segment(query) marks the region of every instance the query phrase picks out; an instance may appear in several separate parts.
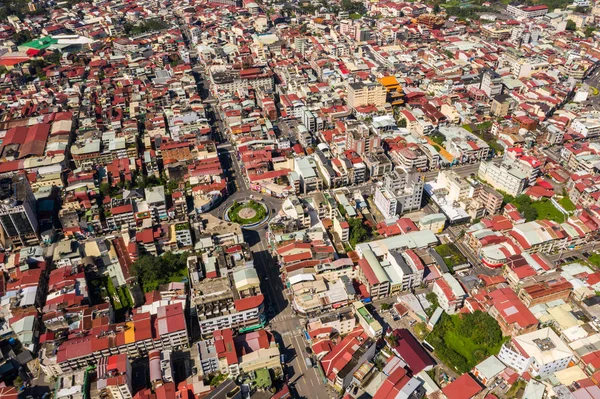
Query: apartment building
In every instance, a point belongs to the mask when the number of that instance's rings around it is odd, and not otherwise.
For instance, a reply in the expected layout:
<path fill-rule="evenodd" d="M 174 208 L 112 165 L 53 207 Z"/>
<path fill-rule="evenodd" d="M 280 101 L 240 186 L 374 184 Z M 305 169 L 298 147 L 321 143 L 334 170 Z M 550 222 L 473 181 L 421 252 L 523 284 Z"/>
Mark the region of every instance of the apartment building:
<path fill-rule="evenodd" d="M 515 197 L 521 194 L 526 186 L 529 184 L 529 179 L 522 170 L 514 166 L 514 162 L 507 160 L 490 160 L 481 162 L 478 172 L 478 177 L 486 182 L 496 189 L 503 191 Z"/>
<path fill-rule="evenodd" d="M 597 116 L 593 116 L 591 115 L 586 115 L 576 119 L 572 122 L 570 128 L 587 138 L 592 138 L 597 137 L 600 133 L 600 120 Z"/>
<path fill-rule="evenodd" d="M 435 281 L 433 287 L 433 291 L 437 296 L 439 305 L 446 313 L 453 314 L 463 307 L 464 301 L 468 296 L 456 278 L 448 273 L 444 273 L 441 278 Z"/>
<path fill-rule="evenodd" d="M 363 257 L 359 261 L 358 275 L 359 279 L 365 286 L 371 297 L 374 299 L 388 296 L 390 289 L 390 281 L 381 264 L 371 249 L 366 249 L 362 255 Z"/>
<path fill-rule="evenodd" d="M 422 200 L 424 185 L 424 179 L 420 174 L 407 172 L 405 169 L 397 168 L 384 176 L 383 186 L 376 189 L 374 197 L 374 202 L 385 218 L 390 218 L 408 212 L 420 209 Z"/>
<path fill-rule="evenodd" d="M 241 298 L 239 293 L 233 281 L 228 277 L 209 277 L 209 270 L 214 270 L 214 265 L 209 261 L 207 276 L 204 280 L 193 283 L 191 294 L 191 303 L 195 308 L 200 327 L 202 337 L 210 337 L 215 330 L 221 329 L 238 328 L 242 331 L 246 331 L 261 327 L 265 321 L 263 313 L 264 309 L 264 298 L 262 294 Z"/>
<path fill-rule="evenodd" d="M 390 293 L 392 294 L 399 291 L 407 291 L 419 286 L 420 286 L 423 281 L 424 268 L 419 258 L 412 257 L 408 255 L 410 250 L 411 255 L 417 255 L 409 249 L 404 254 L 396 250 L 390 250 L 387 255 L 387 260 L 389 263 L 389 267 L 384 268 L 390 277 L 396 277 L 391 279 L 391 284 Z"/>
<path fill-rule="evenodd" d="M 559 337 L 551 328 L 547 327 L 542 329 L 518 336 L 503 345 L 497 357 L 502 362 L 520 374 L 528 372 L 535 377 L 543 377 L 567 368 L 574 357 L 571 350 Z"/>
<path fill-rule="evenodd" d="M 383 328 L 379 322 L 373 317 L 363 303 L 358 301 L 352 303 L 352 306 L 359 323 L 366 333 L 372 338 L 377 339 L 382 336 L 383 332 Z"/>
<path fill-rule="evenodd" d="M 5 248 L 14 245 L 18 247 L 25 246 L 34 245 L 39 243 L 39 228 L 36 213 L 36 201 L 30 186 L 29 182 L 24 175 L 19 175 L 11 178 L 5 178 L 0 181 L 0 225 L 2 229 L 0 236 L 0 241 Z"/>
<path fill-rule="evenodd" d="M 94 326 L 94 335 L 87 335 L 71 338 L 61 343 L 53 355 L 47 355 L 40 363 L 42 371 L 49 376 L 55 376 L 95 364 L 99 360 L 109 355 L 120 354 L 127 354 L 134 357 L 146 354 L 153 349 L 166 349 L 173 350 L 187 347 L 189 342 L 183 306 L 180 302 L 170 305 L 159 307 L 155 317 L 156 328 L 151 327 L 155 318 L 149 313 L 138 313 L 134 319 L 120 324 L 110 324 L 106 318 L 102 325 Z"/>
<path fill-rule="evenodd" d="M 369 82 L 356 82 L 347 84 L 347 103 L 349 107 L 354 108 L 368 105 L 383 106 L 386 102 L 387 92 L 385 87 L 379 83 Z"/>
<path fill-rule="evenodd" d="M 551 253 L 555 250 L 563 248 L 566 241 L 567 236 L 561 226 L 554 222 L 549 220 L 537 220 L 535 221 L 515 225 L 509 233 L 516 241 L 522 250 L 528 253 L 534 253 L 538 252 L 547 253 Z"/>
<path fill-rule="evenodd" d="M 506 8 L 506 12 L 510 15 L 516 18 L 535 18 L 543 16 L 548 13 L 548 6 L 542 5 L 535 6 L 517 5 L 509 4 Z"/>
<path fill-rule="evenodd" d="M 165 193 L 164 186 L 155 186 L 157 187 L 145 188 L 145 195 L 146 201 L 149 210 L 155 223 L 157 224 L 166 219 L 168 219 L 166 208 L 166 198 Z"/>
<path fill-rule="evenodd" d="M 232 93 L 238 90 L 246 90 L 249 86 L 256 90 L 261 89 L 271 91 L 274 89 L 274 74 L 268 67 L 257 67 L 238 70 L 234 70 L 229 66 L 222 66 L 214 66 L 209 69 L 209 76 L 211 84 L 211 91 L 215 94 L 222 91 Z"/>
<path fill-rule="evenodd" d="M 481 77 L 480 88 L 489 98 L 493 98 L 501 94 L 503 86 L 502 83 L 502 79 L 500 75 L 492 69 L 487 68 L 482 71 Z"/>
<path fill-rule="evenodd" d="M 294 163 L 295 171 L 299 175 L 302 194 L 306 194 L 313 191 L 318 191 L 323 189 L 323 180 L 317 172 L 317 165 L 315 161 L 312 157 L 303 157 L 301 158 L 296 158 Z"/>

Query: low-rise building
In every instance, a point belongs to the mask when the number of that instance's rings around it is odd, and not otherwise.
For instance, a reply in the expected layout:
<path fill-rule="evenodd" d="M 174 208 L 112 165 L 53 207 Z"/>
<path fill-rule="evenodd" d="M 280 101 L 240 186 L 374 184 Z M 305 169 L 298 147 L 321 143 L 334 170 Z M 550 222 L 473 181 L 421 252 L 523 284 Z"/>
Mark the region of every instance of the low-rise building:
<path fill-rule="evenodd" d="M 448 273 L 443 273 L 442 278 L 435 280 L 433 287 L 433 292 L 437 295 L 439 306 L 449 314 L 454 314 L 461 308 L 462 308 L 467 295 L 458 280 Z"/>
<path fill-rule="evenodd" d="M 528 372 L 534 377 L 538 376 L 543 377 L 564 369 L 568 367 L 574 356 L 568 345 L 564 343 L 551 328 L 547 327 L 536 331 L 515 337 L 510 341 L 503 345 L 498 355 L 498 359 L 508 366 L 516 371 L 520 374 Z"/>

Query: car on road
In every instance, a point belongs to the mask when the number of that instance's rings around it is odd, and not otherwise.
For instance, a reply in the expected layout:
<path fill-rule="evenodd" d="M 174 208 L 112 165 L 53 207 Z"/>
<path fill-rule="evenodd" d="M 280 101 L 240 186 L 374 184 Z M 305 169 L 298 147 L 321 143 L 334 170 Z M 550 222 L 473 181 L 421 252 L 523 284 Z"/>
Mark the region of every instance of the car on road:
<path fill-rule="evenodd" d="M 311 359 L 312 358 L 307 357 L 306 359 L 305 357 L 305 364 L 307 368 L 311 368 L 313 367 L 313 363 Z"/>

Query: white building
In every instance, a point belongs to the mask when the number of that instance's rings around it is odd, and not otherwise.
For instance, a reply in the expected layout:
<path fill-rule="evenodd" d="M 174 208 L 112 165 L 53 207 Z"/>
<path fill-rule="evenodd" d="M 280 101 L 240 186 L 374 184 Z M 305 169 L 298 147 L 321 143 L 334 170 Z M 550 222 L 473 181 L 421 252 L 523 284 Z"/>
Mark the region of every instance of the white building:
<path fill-rule="evenodd" d="M 409 263 L 399 251 L 392 250 L 387 253 L 387 260 L 395 273 L 388 273 L 388 277 L 391 274 L 395 274 L 398 278 L 399 285 L 398 290 L 394 290 L 396 283 L 395 279 L 392 279 L 392 283 L 391 294 L 399 290 L 403 291 L 407 291 L 413 288 L 420 286 L 423 280 L 424 268 L 418 269 L 413 262 Z"/>
<path fill-rule="evenodd" d="M 486 182 L 496 189 L 507 193 L 513 196 L 517 196 L 521 194 L 529 181 L 528 177 L 519 168 L 515 167 L 511 161 L 503 160 L 498 161 L 491 160 L 481 162 L 478 173 L 478 177 Z"/>
<path fill-rule="evenodd" d="M 520 373 L 529 372 L 533 377 L 538 376 L 542 377 L 567 368 L 573 357 L 573 353 L 568 347 L 550 327 L 536 331 L 513 338 L 510 342 L 504 344 L 501 349 L 497 357 L 505 364 Z"/>
<path fill-rule="evenodd" d="M 600 135 L 600 118 L 596 117 L 589 116 L 585 117 L 579 118 L 572 122 L 571 128 L 582 135 L 587 138 L 595 137 Z"/>
<path fill-rule="evenodd" d="M 437 295 L 439 305 L 447 314 L 455 314 L 463 305 L 467 295 L 458 281 L 449 273 L 444 273 L 441 279 L 436 280 L 433 287 L 433 292 Z"/>
<path fill-rule="evenodd" d="M 509 4 L 506 8 L 507 13 L 512 16 L 516 18 L 534 18 L 538 17 L 543 16 L 548 13 L 548 7 L 544 5 L 533 6 L 519 5 L 515 5 Z"/>
<path fill-rule="evenodd" d="M 420 209 L 421 205 L 424 186 L 424 180 L 422 176 L 418 174 L 409 173 L 399 167 L 388 174 L 384 175 L 384 186 L 376 189 L 374 197 L 374 201 L 376 205 L 385 218 L 390 218 L 408 212 L 414 211 Z"/>
<path fill-rule="evenodd" d="M 500 75 L 496 72 L 490 69 L 485 69 L 482 75 L 480 89 L 485 92 L 488 97 L 492 98 L 502 93 L 502 79 Z"/>

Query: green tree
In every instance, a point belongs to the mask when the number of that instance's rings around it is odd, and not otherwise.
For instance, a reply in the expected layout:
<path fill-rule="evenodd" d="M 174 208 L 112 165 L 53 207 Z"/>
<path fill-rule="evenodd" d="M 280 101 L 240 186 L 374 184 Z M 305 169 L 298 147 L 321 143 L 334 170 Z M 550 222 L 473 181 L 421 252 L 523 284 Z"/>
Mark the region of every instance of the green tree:
<path fill-rule="evenodd" d="M 147 255 L 142 255 L 133 263 L 131 268 L 133 275 L 137 276 L 139 281 L 145 292 L 149 292 L 157 288 L 158 285 L 167 283 L 171 281 L 176 281 L 176 277 L 186 273 L 187 252 L 176 254 L 169 252 L 158 257 Z"/>
<path fill-rule="evenodd" d="M 587 26 L 584 31 L 584 33 L 586 37 L 590 37 L 593 36 L 594 32 L 596 31 L 596 27 L 592 26 Z"/>
<path fill-rule="evenodd" d="M 531 206 L 526 206 L 522 211 L 523 215 L 528 222 L 531 221 L 537 220 L 538 216 L 538 210 Z"/>
<path fill-rule="evenodd" d="M 167 190 L 168 192 L 172 192 L 179 188 L 180 182 L 177 180 L 169 180 L 167 184 Z"/>
<path fill-rule="evenodd" d="M 569 19 L 567 22 L 566 26 L 566 30 L 573 31 L 575 31 L 577 29 L 576 24 L 575 22 Z"/>
<path fill-rule="evenodd" d="M 407 122 L 405 118 L 403 118 L 399 120 L 398 125 L 401 128 L 406 128 L 407 126 Z"/>
<path fill-rule="evenodd" d="M 110 195 L 111 188 L 110 184 L 105 182 L 106 183 L 101 183 L 99 188 L 100 194 L 104 197 Z"/>
<path fill-rule="evenodd" d="M 356 218 L 352 218 L 348 221 L 350 229 L 350 235 L 349 240 L 350 244 L 354 247 L 358 243 L 366 241 L 370 238 L 370 230 L 363 223 L 361 219 Z"/>
<path fill-rule="evenodd" d="M 23 30 L 14 34 L 13 39 L 17 46 L 30 41 L 34 38 L 29 30 Z"/>
<path fill-rule="evenodd" d="M 426 298 L 428 302 L 429 302 L 431 306 L 429 308 L 425 309 L 426 314 L 430 317 L 439 305 L 438 299 L 436 294 L 432 292 L 430 292 L 426 294 Z"/>
<path fill-rule="evenodd" d="M 366 9 L 365 5 L 361 2 L 355 2 L 351 0 L 342 0 L 341 5 L 342 9 L 350 13 L 357 13 L 362 15 L 366 14 Z"/>

